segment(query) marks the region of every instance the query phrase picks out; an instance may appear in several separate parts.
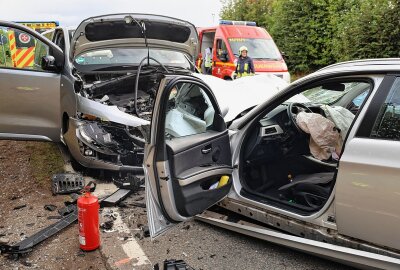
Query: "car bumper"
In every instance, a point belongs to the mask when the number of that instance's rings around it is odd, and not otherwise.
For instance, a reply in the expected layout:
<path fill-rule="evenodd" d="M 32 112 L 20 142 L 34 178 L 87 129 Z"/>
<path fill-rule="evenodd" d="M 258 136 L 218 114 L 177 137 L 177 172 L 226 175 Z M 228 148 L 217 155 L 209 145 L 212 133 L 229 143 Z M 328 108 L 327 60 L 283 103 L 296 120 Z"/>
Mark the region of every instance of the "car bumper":
<path fill-rule="evenodd" d="M 70 117 L 69 122 L 69 127 L 67 131 L 64 135 L 64 140 L 73 158 L 80 164 L 85 167 L 95 169 L 100 169 L 114 171 L 121 171 L 132 172 L 136 174 L 143 174 L 143 168 L 142 164 L 123 164 L 120 162 L 116 162 L 110 161 L 118 154 L 112 154 L 110 155 L 103 153 L 94 147 L 87 143 L 81 135 L 78 128 L 86 122 L 79 120 Z M 84 150 L 90 150 L 93 155 L 86 155 Z"/>

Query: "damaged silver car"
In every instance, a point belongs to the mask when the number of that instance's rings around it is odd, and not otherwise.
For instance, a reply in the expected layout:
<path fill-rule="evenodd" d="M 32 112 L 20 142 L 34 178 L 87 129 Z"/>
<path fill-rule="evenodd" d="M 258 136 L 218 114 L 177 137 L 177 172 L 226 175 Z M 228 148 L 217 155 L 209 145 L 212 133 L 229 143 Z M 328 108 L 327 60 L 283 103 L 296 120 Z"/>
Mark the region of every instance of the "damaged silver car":
<path fill-rule="evenodd" d="M 60 141 L 65 143 L 75 161 L 84 166 L 90 168 L 133 173 L 138 174 L 142 173 L 143 149 L 151 118 L 156 93 L 165 74 L 179 74 L 194 75 L 210 84 L 223 106 L 225 121 L 230 122 L 244 111 L 258 104 L 262 99 L 272 95 L 287 85 L 278 77 L 264 75 L 233 82 L 228 82 L 200 74 L 195 74 L 193 59 L 197 55 L 198 39 L 195 27 L 188 22 L 164 16 L 136 14 L 119 14 L 95 17 L 84 20 L 76 29 L 59 26 L 40 35 L 20 25 L 6 22 L 0 24 L 4 32 L 23 32 L 33 40 L 35 59 L 34 65 L 21 68 L 10 65 L 0 66 L 2 98 L 0 102 L 0 139 L 12 139 Z M 249 94 L 242 91 L 242 83 L 249 83 L 251 94 L 244 100 L 234 97 Z M 265 83 L 269 85 L 266 92 Z"/>
<path fill-rule="evenodd" d="M 14 23 L 0 22 L 3 32 L 22 32 L 34 42 L 35 62 L 33 66 L 20 68 L 12 66 L 4 66 L 0 69 L 2 97 L 0 101 L 0 139 L 21 139 L 59 141 L 65 142 L 74 159 L 82 165 L 87 167 L 119 171 L 142 172 L 143 150 L 156 93 L 163 75 L 167 73 L 190 74 L 194 72 L 193 58 L 197 53 L 197 33 L 195 27 L 187 22 L 163 16 L 134 14 L 120 14 L 89 18 L 81 23 L 75 30 L 59 27 L 43 34 L 48 40 L 27 28 Z M 49 41 L 53 41 L 58 47 Z"/>
<path fill-rule="evenodd" d="M 194 216 L 198 219 L 223 228 L 365 269 L 400 269 L 400 235 L 397 230 L 400 223 L 400 161 L 399 157 L 400 143 L 400 58 L 349 62 L 329 66 L 294 82 L 286 88 L 250 111 L 227 127 L 224 121 L 216 98 L 204 83 L 186 76 L 167 75 L 161 83 L 166 86 L 157 92 L 150 138 L 145 150 L 146 190 L 147 210 L 150 233 L 153 238 L 165 232 L 169 228 Z M 191 134 L 181 135 L 176 133 L 186 122 L 173 120 L 182 109 L 199 121 L 205 119 L 206 125 Z M 192 110 L 186 105 L 192 102 L 205 105 Z M 208 118 L 211 111 L 215 117 Z"/>

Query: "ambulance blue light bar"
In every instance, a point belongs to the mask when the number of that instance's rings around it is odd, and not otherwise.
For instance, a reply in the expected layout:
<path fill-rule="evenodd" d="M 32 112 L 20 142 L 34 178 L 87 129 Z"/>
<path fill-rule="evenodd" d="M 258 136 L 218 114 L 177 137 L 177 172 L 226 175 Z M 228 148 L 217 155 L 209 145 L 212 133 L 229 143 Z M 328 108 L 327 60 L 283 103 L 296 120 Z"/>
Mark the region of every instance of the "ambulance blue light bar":
<path fill-rule="evenodd" d="M 222 25 L 238 25 L 253 26 L 257 26 L 256 22 L 248 21 L 240 21 L 224 20 L 220 20 L 219 24 Z"/>

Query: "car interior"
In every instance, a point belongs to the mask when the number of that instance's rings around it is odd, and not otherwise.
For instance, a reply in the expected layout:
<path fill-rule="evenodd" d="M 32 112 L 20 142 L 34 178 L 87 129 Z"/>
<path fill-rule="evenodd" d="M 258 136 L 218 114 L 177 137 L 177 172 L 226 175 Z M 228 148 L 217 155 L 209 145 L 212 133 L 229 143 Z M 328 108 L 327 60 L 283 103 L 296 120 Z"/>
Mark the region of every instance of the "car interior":
<path fill-rule="evenodd" d="M 307 98 L 309 102 L 295 102 L 290 99 L 276 107 L 254 124 L 247 134 L 242 145 L 240 173 L 240 177 L 243 188 L 241 193 L 244 197 L 304 215 L 309 215 L 318 211 L 324 206 L 328 199 L 334 186 L 336 175 L 336 168 L 340 159 L 341 149 L 355 116 L 372 88 L 372 83 L 368 81 L 349 81 L 329 81 L 304 90 L 299 95 Z M 319 119 L 320 123 L 310 121 L 308 126 L 309 130 L 301 126 L 300 116 L 315 119 Z M 329 145 L 325 142 L 334 137 L 337 143 Z M 333 117 L 332 111 L 341 112 Z M 316 155 L 322 151 L 323 155 Z M 330 126 L 330 129 L 323 129 Z"/>

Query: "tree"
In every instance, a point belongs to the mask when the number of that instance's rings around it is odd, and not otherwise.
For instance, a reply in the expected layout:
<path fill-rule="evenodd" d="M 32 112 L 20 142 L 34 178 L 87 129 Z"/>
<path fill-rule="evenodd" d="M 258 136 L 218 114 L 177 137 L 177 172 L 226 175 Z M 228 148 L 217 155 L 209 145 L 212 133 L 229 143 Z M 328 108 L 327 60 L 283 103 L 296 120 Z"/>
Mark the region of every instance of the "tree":
<path fill-rule="evenodd" d="M 225 19 L 256 21 L 259 25 L 267 28 L 280 49 L 289 56 L 287 63 L 291 72 L 298 72 L 307 73 L 336 62 L 355 59 L 394 57 L 400 57 L 400 0 L 223 0 L 224 5 L 220 16 Z"/>
<path fill-rule="evenodd" d="M 255 21 L 258 25 L 263 27 L 268 28 L 271 18 L 272 8 L 272 4 L 277 0 L 222 0 L 223 6 L 220 15 L 222 19 L 230 20 L 251 21 Z"/>
<path fill-rule="evenodd" d="M 273 23 L 271 31 L 275 41 L 280 49 L 284 51 L 289 57 L 288 64 L 291 71 L 298 72 L 309 72 L 333 62 L 334 61 L 328 41 L 333 38 L 333 29 L 329 27 L 331 19 L 330 12 L 330 1 L 322 0 L 282 0 L 274 2 L 273 11 Z"/>
<path fill-rule="evenodd" d="M 395 57 L 400 57 L 400 34 L 399 25 L 400 5 L 398 1 L 378 0 L 359 0 L 358 5 L 353 5 L 343 17 L 341 22 L 338 25 L 338 34 L 333 45 L 334 57 L 339 61 L 357 59 Z"/>

